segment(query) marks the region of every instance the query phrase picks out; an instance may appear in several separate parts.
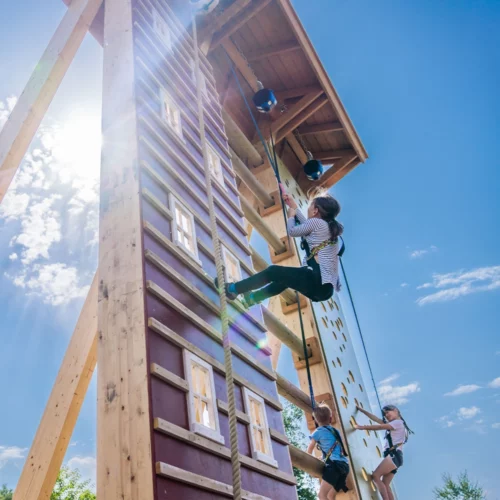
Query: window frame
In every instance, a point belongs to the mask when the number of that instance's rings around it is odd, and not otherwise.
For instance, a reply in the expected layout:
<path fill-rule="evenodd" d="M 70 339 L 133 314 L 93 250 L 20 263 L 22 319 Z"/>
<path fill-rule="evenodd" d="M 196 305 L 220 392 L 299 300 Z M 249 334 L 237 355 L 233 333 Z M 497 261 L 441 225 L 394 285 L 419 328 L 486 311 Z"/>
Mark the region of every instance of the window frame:
<path fill-rule="evenodd" d="M 185 378 L 188 384 L 187 401 L 189 429 L 193 432 L 203 436 L 224 446 L 225 440 L 220 431 L 220 426 L 213 370 L 212 366 L 188 350 L 184 349 L 184 364 Z M 195 414 L 193 386 L 191 367 L 193 362 L 200 366 L 208 372 L 209 381 L 211 393 L 211 400 L 208 406 L 213 413 L 213 417 L 215 425 L 215 430 L 196 421 Z"/>
<path fill-rule="evenodd" d="M 265 403 L 264 399 L 256 394 L 246 387 L 243 387 L 243 395 L 245 411 L 251 421 L 248 427 L 250 438 L 252 457 L 256 460 L 262 462 L 275 468 L 278 468 L 278 463 L 274 458 L 271 436 L 270 435 Z M 252 418 L 250 399 L 253 399 L 261 405 L 264 426 L 262 429 L 265 436 L 270 454 L 266 454 L 257 450 L 253 432 L 253 428 L 258 426 L 253 423 Z"/>
<path fill-rule="evenodd" d="M 193 213 L 176 197 L 170 192 L 169 195 L 169 206 L 172 213 L 171 229 L 172 233 L 172 240 L 177 247 L 181 249 L 181 250 L 198 264 L 202 267 L 202 263 L 199 257 L 199 253 L 196 234 L 196 226 Z M 191 252 L 178 237 L 178 226 L 176 214 L 176 208 L 177 204 L 184 213 L 189 217 L 190 225 L 192 229 L 192 237 L 194 252 Z M 180 229 L 185 232 L 183 228 Z"/>
<path fill-rule="evenodd" d="M 161 41 L 166 48 L 171 52 L 173 51 L 173 35 L 167 22 L 163 17 L 158 11 L 158 10 L 154 8 L 152 9 L 153 23 L 153 30 L 157 36 Z M 166 31 L 157 29 L 160 25 L 167 30 Z M 164 35 L 166 33 L 167 37 L 166 39 Z"/>
<path fill-rule="evenodd" d="M 225 246 L 221 245 L 224 264 L 224 274 L 226 283 L 232 282 L 228 273 L 228 260 L 231 259 L 235 261 L 237 265 L 239 277 L 236 281 L 240 281 L 243 279 L 241 269 L 241 264 L 239 259 Z"/>
<path fill-rule="evenodd" d="M 217 163 L 216 172 L 211 169 L 211 174 L 216 181 L 217 181 L 220 186 L 226 189 L 221 156 L 217 151 L 214 146 L 212 146 L 207 140 L 207 155 L 211 154 L 217 159 Z M 210 156 L 208 159 L 210 165 Z"/>
<path fill-rule="evenodd" d="M 203 72 L 203 71 L 200 67 L 201 85 L 202 94 L 208 101 L 209 99 L 209 95 L 207 82 L 207 78 Z M 190 65 L 191 67 L 191 72 L 192 80 L 196 87 L 197 84 L 196 71 L 196 64 L 194 59 L 191 59 Z"/>
<path fill-rule="evenodd" d="M 160 88 L 160 115 L 163 122 L 167 124 L 170 128 L 176 132 L 181 139 L 183 139 L 182 117 L 181 108 L 176 104 L 167 90 L 163 88 Z M 177 126 L 170 121 L 169 115 L 165 113 L 165 103 L 172 110 L 174 111 L 177 117 Z"/>

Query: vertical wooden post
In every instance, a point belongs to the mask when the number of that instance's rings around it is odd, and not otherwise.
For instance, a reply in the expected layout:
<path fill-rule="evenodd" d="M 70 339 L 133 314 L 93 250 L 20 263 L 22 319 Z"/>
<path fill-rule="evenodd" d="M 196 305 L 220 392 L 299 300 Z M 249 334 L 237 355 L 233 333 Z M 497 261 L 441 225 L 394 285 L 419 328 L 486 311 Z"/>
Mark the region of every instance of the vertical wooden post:
<path fill-rule="evenodd" d="M 132 0 L 107 0 L 105 4 L 104 36 L 103 117 L 103 140 L 101 178 L 98 333 L 98 419 L 97 494 L 100 499 L 153 500 L 153 475 L 147 365 L 143 250 L 143 240 L 141 230 L 141 217 L 135 87 Z"/>
<path fill-rule="evenodd" d="M 39 126 L 90 25 L 94 19 L 103 0 L 72 0 L 69 7 L 29 80 L 10 116 L 0 133 L 0 202 L 2 201 L 25 153 Z"/>
<path fill-rule="evenodd" d="M 42 500 L 49 499 L 70 441 L 73 430 L 96 364 L 97 346 L 96 336 L 97 328 L 97 274 L 94 279 L 63 361 L 23 469 L 13 497 L 16 500 Z"/>

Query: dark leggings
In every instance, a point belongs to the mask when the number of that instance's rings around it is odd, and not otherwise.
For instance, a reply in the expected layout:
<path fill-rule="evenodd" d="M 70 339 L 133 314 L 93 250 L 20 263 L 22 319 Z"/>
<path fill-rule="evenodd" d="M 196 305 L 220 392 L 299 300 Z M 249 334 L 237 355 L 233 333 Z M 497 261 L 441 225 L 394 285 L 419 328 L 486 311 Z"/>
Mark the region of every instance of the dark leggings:
<path fill-rule="evenodd" d="M 314 270 L 310 267 L 290 267 L 271 265 L 263 271 L 236 283 L 235 287 L 238 294 L 256 290 L 253 296 L 255 301 L 260 302 L 268 298 L 279 294 L 288 288 L 292 288 L 310 299 L 314 301 L 319 301 L 328 300 L 333 294 L 333 287 L 330 283 L 324 284 L 321 283 L 321 277 L 319 265 L 315 261 L 313 264 Z"/>

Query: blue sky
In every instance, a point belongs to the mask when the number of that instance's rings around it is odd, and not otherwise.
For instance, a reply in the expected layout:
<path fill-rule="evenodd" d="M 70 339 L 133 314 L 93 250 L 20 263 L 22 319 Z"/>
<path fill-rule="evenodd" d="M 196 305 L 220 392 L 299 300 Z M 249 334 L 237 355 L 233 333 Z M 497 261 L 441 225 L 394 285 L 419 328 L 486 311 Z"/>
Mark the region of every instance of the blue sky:
<path fill-rule="evenodd" d="M 486 488 L 489 500 L 500 499 L 500 482 L 494 461 L 500 446 L 500 254 L 498 186 L 500 182 L 499 156 L 500 74 L 500 3 L 492 1 L 388 2 L 320 0 L 295 0 L 295 5 L 371 157 L 333 189 L 340 200 L 348 247 L 345 261 L 376 378 L 383 396 L 401 401 L 404 415 L 417 433 L 406 450 L 406 462 L 397 479 L 399 495 L 406 500 L 429 499 L 443 472 L 456 473 L 465 469 Z M 88 36 L 56 97 L 19 176 L 0 212 L 0 336 L 1 340 L 0 387 L 3 403 L 0 419 L 0 483 L 15 484 L 76 320 L 96 262 L 96 163 L 98 157 L 101 68 L 101 48 Z M 65 9 L 61 0 L 9 2 L 0 21 L 0 126 L 7 115 L 9 96 L 18 96 Z M 66 459 L 89 476 L 95 463 L 95 389 L 92 385 Z M 75 138 L 81 128 L 90 145 L 84 145 Z"/>

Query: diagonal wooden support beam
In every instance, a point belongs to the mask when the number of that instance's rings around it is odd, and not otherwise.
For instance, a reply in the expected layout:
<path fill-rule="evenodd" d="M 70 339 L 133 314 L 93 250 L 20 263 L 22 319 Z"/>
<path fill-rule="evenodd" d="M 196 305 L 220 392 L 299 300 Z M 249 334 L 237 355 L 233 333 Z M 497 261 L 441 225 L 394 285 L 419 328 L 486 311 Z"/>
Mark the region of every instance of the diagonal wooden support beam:
<path fill-rule="evenodd" d="M 311 92 L 307 94 L 294 104 L 289 107 L 288 111 L 281 115 L 278 119 L 273 122 L 272 126 L 273 132 L 275 135 L 287 124 L 292 120 L 318 98 L 323 92 L 320 88 L 318 90 Z"/>
<path fill-rule="evenodd" d="M 51 495 L 74 429 L 82 404 L 96 365 L 97 355 L 97 312 L 98 278 L 96 274 L 78 320 L 75 330 L 71 339 L 36 434 L 13 496 L 14 500 L 48 499 Z"/>
<path fill-rule="evenodd" d="M 290 121 L 282 128 L 278 132 L 275 139 L 275 143 L 278 143 L 300 126 L 304 122 L 321 108 L 328 103 L 328 98 L 324 95 L 322 95 L 313 102 L 294 118 Z"/>
<path fill-rule="evenodd" d="M 300 44 L 296 40 L 292 40 L 287 42 L 254 51 L 247 53 L 246 57 L 249 62 L 261 61 L 263 59 L 273 56 L 301 50 Z"/>
<path fill-rule="evenodd" d="M 30 78 L 10 116 L 0 133 L 0 202 L 2 201 L 25 153 L 35 134 L 60 84 L 80 45 L 102 3 L 102 0 L 73 0 L 70 5 Z"/>
<path fill-rule="evenodd" d="M 328 188 L 330 187 L 340 180 L 352 170 L 360 163 L 359 159 L 354 152 L 351 156 L 347 156 L 339 160 L 335 160 L 333 164 L 322 176 L 319 181 L 313 182 L 307 180 L 303 172 L 300 173 L 298 182 L 301 182 L 305 191 L 313 187 L 323 187 Z"/>
<path fill-rule="evenodd" d="M 238 50 L 234 43 L 231 40 L 227 39 L 222 44 L 224 48 L 236 67 L 248 83 L 254 92 L 258 90 L 257 78 L 249 66 L 245 59 Z"/>
<path fill-rule="evenodd" d="M 299 133 L 303 136 L 321 133 L 334 132 L 343 131 L 343 125 L 338 121 L 327 122 L 318 124 L 310 125 L 305 125 L 299 128 Z"/>
<path fill-rule="evenodd" d="M 304 95 L 322 90 L 322 87 L 318 84 L 309 86 L 302 87 L 298 87 L 275 92 L 277 99 L 281 102 L 285 100 L 304 96 Z"/>
<path fill-rule="evenodd" d="M 243 10 L 236 16 L 234 17 L 227 23 L 214 35 L 209 51 L 210 52 L 217 48 L 221 44 L 224 42 L 264 8 L 269 4 L 271 0 L 254 0 Z"/>
<path fill-rule="evenodd" d="M 297 139 L 293 134 L 289 134 L 285 137 L 289 145 L 301 163 L 304 164 L 308 161 L 307 155 Z"/>
<path fill-rule="evenodd" d="M 340 160 L 349 159 L 356 155 L 353 149 L 348 148 L 348 149 L 331 150 L 327 151 L 313 152 L 312 153 L 315 159 L 322 161 L 333 160 Z"/>
<path fill-rule="evenodd" d="M 252 0 L 235 0 L 235 1 L 203 28 L 199 33 L 198 38 L 199 41 L 203 41 L 209 39 L 227 23 L 242 11 Z"/>

